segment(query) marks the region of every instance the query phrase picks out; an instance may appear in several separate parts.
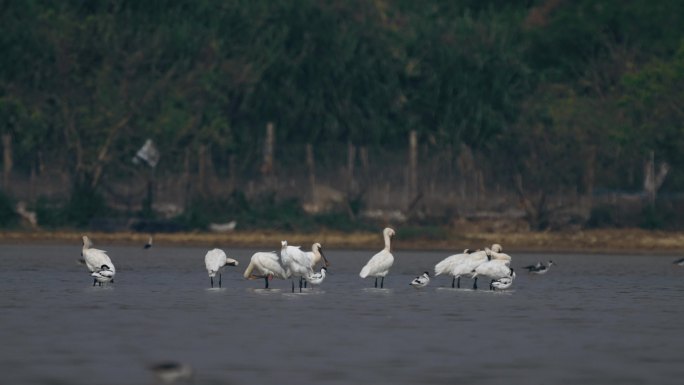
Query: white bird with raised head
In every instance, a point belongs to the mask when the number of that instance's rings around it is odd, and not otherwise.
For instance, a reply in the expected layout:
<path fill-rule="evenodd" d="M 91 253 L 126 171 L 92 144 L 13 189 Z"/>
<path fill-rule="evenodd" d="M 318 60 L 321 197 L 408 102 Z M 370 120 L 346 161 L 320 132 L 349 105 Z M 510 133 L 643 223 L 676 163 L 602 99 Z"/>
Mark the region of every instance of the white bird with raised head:
<path fill-rule="evenodd" d="M 238 261 L 232 258 L 228 258 L 224 251 L 220 249 L 215 248 L 207 252 L 205 256 L 205 263 L 206 269 L 210 278 L 210 282 L 212 289 L 214 286 L 214 281 L 213 279 L 218 273 L 219 277 L 219 288 L 222 287 L 222 276 L 221 272 L 224 266 L 238 266 Z"/>
<path fill-rule="evenodd" d="M 304 277 L 306 277 L 313 274 L 312 263 L 311 257 L 306 253 L 301 250 L 299 246 L 289 246 L 287 241 L 281 241 L 281 261 L 286 270 L 292 278 L 299 277 L 299 291 L 302 291 Z M 294 278 L 292 281 L 292 292 L 294 292 L 295 284 L 294 286 Z"/>
<path fill-rule="evenodd" d="M 82 261 L 87 267 L 91 273 L 99 272 L 104 264 L 105 264 L 112 273 L 112 278 L 116 271 L 115 267 L 110 258 L 107 254 L 106 251 L 92 248 L 92 242 L 85 234 L 82 238 L 82 253 L 81 251 Z M 93 286 L 97 283 L 97 278 L 94 277 Z"/>
<path fill-rule="evenodd" d="M 382 289 L 384 286 L 384 278 L 393 264 L 394 258 L 391 252 L 391 237 L 395 235 L 395 231 L 390 228 L 384 228 L 383 233 L 385 248 L 373 256 L 362 269 L 359 275 L 361 278 L 365 278 L 369 276 L 375 277 L 375 286 L 377 289 L 378 281 L 378 277 L 382 278 L 380 285 Z"/>

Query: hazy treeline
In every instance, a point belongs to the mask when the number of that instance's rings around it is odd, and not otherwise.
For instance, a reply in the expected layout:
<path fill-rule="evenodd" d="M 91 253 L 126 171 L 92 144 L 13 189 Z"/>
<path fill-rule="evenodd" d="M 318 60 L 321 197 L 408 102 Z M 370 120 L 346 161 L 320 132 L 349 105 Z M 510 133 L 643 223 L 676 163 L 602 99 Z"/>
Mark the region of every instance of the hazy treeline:
<path fill-rule="evenodd" d="M 460 197 L 467 198 L 475 191 L 511 197 L 533 227 L 549 227 L 550 213 L 564 205 L 581 205 L 611 224 L 592 198 L 604 191 L 680 193 L 684 184 L 684 1 L 564 0 L 515 1 L 311 0 L 63 1 L 1 1 L 0 5 L 0 131 L 3 141 L 3 191 L 14 200 L 13 178 L 31 178 L 38 182 L 56 169 L 68 176 L 56 183 L 69 186 L 70 197 L 41 196 L 39 187 L 30 208 L 46 204 L 72 211 L 72 223 L 106 212 L 105 184 L 133 180 L 151 184 L 149 172 L 130 160 L 147 138 L 153 139 L 162 156 L 153 176 L 157 180 L 207 172 L 231 186 L 229 191 L 201 190 L 187 178 L 186 205 L 201 193 L 205 203 L 213 198 L 232 204 L 205 207 L 211 212 L 237 210 L 249 203 L 248 182 L 277 191 L 288 190 L 282 175 L 328 182 L 345 193 L 348 214 L 353 219 L 360 206 L 372 207 L 373 188 L 402 193 L 398 208 L 410 211 L 417 205 L 430 212 L 430 200 L 467 184 Z M 268 123 L 274 127 L 273 166 L 264 161 Z M 417 158 L 411 163 L 410 134 L 415 131 Z M 304 201 L 306 194 L 288 192 L 287 196 Z M 674 206 L 663 203 L 660 212 L 672 212 Z M 591 212 L 579 221 L 591 221 Z M 557 196 L 567 198 L 554 206 Z M 464 198 L 459 205 L 474 204 Z M 348 179 L 338 177 L 346 169 Z"/>

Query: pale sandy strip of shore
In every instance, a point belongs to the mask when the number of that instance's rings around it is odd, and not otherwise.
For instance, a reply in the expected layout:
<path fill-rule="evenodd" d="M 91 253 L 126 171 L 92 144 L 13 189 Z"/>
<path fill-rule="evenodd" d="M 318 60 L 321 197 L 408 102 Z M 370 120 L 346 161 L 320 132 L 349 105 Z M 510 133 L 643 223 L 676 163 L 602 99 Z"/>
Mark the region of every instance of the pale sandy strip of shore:
<path fill-rule="evenodd" d="M 480 248 L 496 243 L 502 244 L 507 251 L 630 253 L 684 254 L 684 232 L 649 231 L 638 229 L 602 229 L 571 232 L 525 232 L 489 233 L 485 232 L 469 233 L 447 231 L 435 239 L 420 237 L 401 239 L 401 230 L 393 242 L 393 249 L 447 250 L 457 252 L 465 248 Z M 314 242 L 321 242 L 326 248 L 365 249 L 380 249 L 383 243 L 380 233 L 357 232 L 349 233 L 326 231 L 307 234 L 266 230 L 264 231 L 238 231 L 227 233 L 195 232 L 177 233 L 160 233 L 154 235 L 154 244 L 166 246 L 247 247 L 270 249 L 278 249 L 281 239 L 305 247 Z M 82 235 L 87 234 L 97 245 L 110 244 L 133 245 L 142 245 L 147 241 L 149 234 L 128 232 L 105 233 L 101 232 L 61 231 L 28 231 L 0 231 L 0 242 L 7 244 L 12 243 L 37 243 L 80 244 Z"/>

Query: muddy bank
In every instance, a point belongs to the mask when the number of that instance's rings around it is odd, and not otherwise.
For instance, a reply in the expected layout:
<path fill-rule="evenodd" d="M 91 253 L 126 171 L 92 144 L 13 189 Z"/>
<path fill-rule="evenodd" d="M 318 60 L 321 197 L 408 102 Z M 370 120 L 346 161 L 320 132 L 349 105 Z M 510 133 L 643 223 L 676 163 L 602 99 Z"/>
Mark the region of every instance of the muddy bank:
<path fill-rule="evenodd" d="M 496 243 L 502 244 L 506 251 L 573 252 L 626 253 L 662 253 L 675 254 L 684 253 L 684 232 L 649 231 L 638 229 L 609 229 L 568 232 L 464 232 L 447 230 L 433 235 L 429 233 L 402 237 L 401 228 L 397 228 L 398 233 L 393 242 L 393 249 L 417 249 L 459 251 L 465 248 L 479 248 Z M 206 232 L 166 233 L 154 235 L 154 245 L 176 246 L 242 247 L 274 250 L 278 248 L 281 240 L 286 239 L 291 244 L 307 246 L 314 242 L 320 242 L 328 248 L 367 249 L 378 249 L 382 247 L 382 238 L 380 232 L 375 233 L 361 232 L 353 233 L 333 232 L 329 231 L 309 234 L 269 231 L 238 231 L 220 234 Z M 79 244 L 83 232 L 75 231 L 13 231 L 0 233 L 0 243 L 46 243 Z M 132 245 L 136 244 L 145 245 L 149 234 L 127 232 L 107 233 L 87 232 L 96 245 L 117 244 Z"/>

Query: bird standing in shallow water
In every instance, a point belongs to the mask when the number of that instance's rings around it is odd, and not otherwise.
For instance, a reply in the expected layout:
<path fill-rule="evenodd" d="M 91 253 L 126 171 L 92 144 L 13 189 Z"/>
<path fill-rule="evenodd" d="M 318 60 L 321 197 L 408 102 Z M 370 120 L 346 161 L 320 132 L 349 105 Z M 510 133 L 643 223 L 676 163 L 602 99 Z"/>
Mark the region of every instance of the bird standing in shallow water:
<path fill-rule="evenodd" d="M 301 250 L 299 246 L 289 246 L 287 241 L 281 241 L 281 261 L 286 270 L 292 278 L 299 277 L 299 291 L 302 292 L 304 277 L 311 275 L 313 273 L 311 257 L 306 253 Z M 294 279 L 292 281 L 292 293 L 295 290 Z"/>
<path fill-rule="evenodd" d="M 164 361 L 166 362 L 161 362 L 148 366 L 148 368 L 156 377 L 160 384 L 178 384 L 182 383 L 191 384 L 194 376 L 194 370 L 190 365 L 171 361 Z"/>
<path fill-rule="evenodd" d="M 325 267 L 321 267 L 320 271 L 321 272 L 315 273 L 305 278 L 311 285 L 320 285 L 326 277 L 327 272 L 327 268 L 324 266 Z"/>
<path fill-rule="evenodd" d="M 110 258 L 106 253 L 106 251 L 92 248 L 92 243 L 86 235 L 81 238 L 83 242 L 81 255 L 82 257 L 82 261 L 90 271 L 92 277 L 92 273 L 99 272 L 104 264 L 113 274 L 117 273 L 115 267 Z M 94 277 L 93 286 L 98 282 L 96 277 Z"/>
<path fill-rule="evenodd" d="M 380 286 L 382 289 L 384 286 L 384 278 L 393 264 L 394 260 L 391 250 L 390 240 L 395 234 L 394 230 L 390 228 L 384 228 L 383 233 L 385 248 L 373 256 L 362 269 L 359 275 L 362 279 L 371 276 L 375 277 L 375 288 L 377 288 L 378 282 L 378 277 L 383 277 Z"/>
<path fill-rule="evenodd" d="M 491 281 L 490 287 L 492 290 L 497 289 L 501 290 L 509 288 L 512 284 L 513 280 L 513 277 L 504 277 L 499 279 L 492 282 Z"/>
<path fill-rule="evenodd" d="M 102 265 L 98 271 L 91 273 L 91 274 L 95 279 L 93 286 L 95 286 L 95 280 L 101 287 L 103 283 L 115 282 L 113 280 L 115 273 L 116 272 L 112 271 L 108 265 Z"/>
<path fill-rule="evenodd" d="M 675 264 L 679 266 L 684 266 L 684 258 L 680 258 L 680 259 L 674 261 L 673 264 Z"/>
<path fill-rule="evenodd" d="M 535 265 L 530 265 L 525 267 L 523 267 L 529 271 L 527 272 L 534 274 L 538 274 L 538 275 L 547 273 L 551 266 L 554 265 L 554 262 L 550 260 L 547 265 L 542 264 L 544 263 L 539 262 Z"/>
<path fill-rule="evenodd" d="M 413 286 L 415 288 L 421 288 L 427 286 L 430 281 L 429 272 L 425 271 L 422 275 L 417 277 L 410 282 L 409 285 Z"/>
<path fill-rule="evenodd" d="M 212 289 L 214 286 L 214 282 L 213 278 L 219 273 L 219 289 L 222 285 L 222 278 L 221 271 L 224 266 L 238 266 L 238 261 L 232 258 L 228 258 L 223 250 L 219 249 L 213 249 L 208 252 L 205 256 L 205 264 L 208 274 L 210 278 L 210 282 Z"/>
<path fill-rule="evenodd" d="M 257 252 L 252 255 L 250 262 L 243 274 L 244 278 L 251 279 L 263 278 L 265 281 L 265 289 L 269 289 L 269 280 L 274 277 L 276 278 L 285 279 L 289 277 L 289 274 L 283 266 L 280 258 L 278 254 L 274 252 Z"/>
<path fill-rule="evenodd" d="M 144 249 L 148 249 L 152 247 L 153 242 L 153 238 L 152 235 L 150 235 L 147 242 L 143 247 Z"/>

